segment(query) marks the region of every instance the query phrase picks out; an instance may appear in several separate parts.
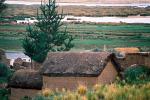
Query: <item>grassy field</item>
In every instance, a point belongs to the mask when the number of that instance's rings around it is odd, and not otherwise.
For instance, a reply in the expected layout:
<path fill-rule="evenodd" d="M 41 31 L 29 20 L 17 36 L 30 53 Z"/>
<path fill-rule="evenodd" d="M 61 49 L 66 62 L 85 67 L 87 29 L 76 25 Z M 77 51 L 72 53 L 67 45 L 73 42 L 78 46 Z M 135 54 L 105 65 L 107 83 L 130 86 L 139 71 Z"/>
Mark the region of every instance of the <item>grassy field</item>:
<path fill-rule="evenodd" d="M 146 47 L 150 47 L 150 25 L 146 24 L 135 24 L 137 25 L 131 24 L 101 24 L 97 25 L 93 24 L 88 24 L 84 23 L 86 24 L 64 24 L 66 25 L 62 26 L 61 31 L 67 26 L 67 32 L 72 34 L 75 38 L 74 42 L 75 46 L 74 49 L 84 49 L 101 48 L 105 45 L 109 48 L 120 47 L 127 46 Z M 0 25 L 0 48 L 2 48 L 8 50 L 21 50 L 21 41 L 25 34 L 27 25 Z"/>

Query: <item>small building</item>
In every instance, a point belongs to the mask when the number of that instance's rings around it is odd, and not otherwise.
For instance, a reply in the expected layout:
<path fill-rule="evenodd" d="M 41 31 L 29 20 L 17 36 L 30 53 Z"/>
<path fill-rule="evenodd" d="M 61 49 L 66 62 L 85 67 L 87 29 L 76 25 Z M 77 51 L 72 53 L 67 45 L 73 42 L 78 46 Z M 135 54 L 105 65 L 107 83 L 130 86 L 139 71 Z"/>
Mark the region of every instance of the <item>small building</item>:
<path fill-rule="evenodd" d="M 37 72 L 32 70 L 25 70 L 21 69 L 23 70 L 19 70 L 14 73 L 9 83 L 8 82 L 8 86 L 9 86 L 11 90 L 11 94 L 9 100 L 22 100 L 20 99 L 26 96 L 32 97 L 36 95 L 41 91 L 43 84 L 42 76 Z"/>
<path fill-rule="evenodd" d="M 126 53 L 124 57 L 122 58 L 115 57 L 115 59 L 114 59 L 118 64 L 120 67 L 120 69 L 125 70 L 129 67 L 135 65 L 141 65 L 146 66 L 150 68 L 150 52 L 139 52 L 137 53 Z"/>
<path fill-rule="evenodd" d="M 30 17 L 32 18 L 26 18 L 23 20 L 16 20 L 16 23 L 19 24 L 29 24 L 27 23 L 33 24 L 39 21 L 34 17 Z"/>
<path fill-rule="evenodd" d="M 42 67 L 40 70 L 41 74 L 43 74 L 43 88 L 47 88 L 56 89 L 56 88 L 60 89 L 64 88 L 72 90 L 76 88 L 77 86 L 81 84 L 86 86 L 90 88 L 96 84 L 105 84 L 112 83 L 116 78 L 118 74 L 119 70 L 119 69 L 116 63 L 113 59 L 113 54 L 111 54 L 107 52 L 83 52 L 85 53 L 79 52 L 74 53 L 72 52 L 62 52 L 58 53 L 49 53 L 47 58 Z"/>

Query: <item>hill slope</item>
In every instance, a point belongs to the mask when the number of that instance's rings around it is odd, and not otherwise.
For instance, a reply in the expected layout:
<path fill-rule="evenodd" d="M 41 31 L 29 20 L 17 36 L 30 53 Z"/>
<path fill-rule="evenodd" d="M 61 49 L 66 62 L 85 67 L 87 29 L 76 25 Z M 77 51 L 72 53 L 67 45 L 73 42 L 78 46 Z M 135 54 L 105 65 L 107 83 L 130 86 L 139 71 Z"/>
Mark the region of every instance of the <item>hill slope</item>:
<path fill-rule="evenodd" d="M 123 3 L 127 4 L 134 3 L 150 3 L 150 0 L 55 0 L 58 2 L 63 2 L 74 3 L 72 2 L 77 3 L 110 3 L 114 4 L 117 3 L 122 4 Z M 9 1 L 21 1 L 34 2 L 39 2 L 42 0 L 6 0 Z M 45 0 L 46 1 L 48 0 Z M 44 0 L 43 0 L 43 1 L 44 1 Z"/>

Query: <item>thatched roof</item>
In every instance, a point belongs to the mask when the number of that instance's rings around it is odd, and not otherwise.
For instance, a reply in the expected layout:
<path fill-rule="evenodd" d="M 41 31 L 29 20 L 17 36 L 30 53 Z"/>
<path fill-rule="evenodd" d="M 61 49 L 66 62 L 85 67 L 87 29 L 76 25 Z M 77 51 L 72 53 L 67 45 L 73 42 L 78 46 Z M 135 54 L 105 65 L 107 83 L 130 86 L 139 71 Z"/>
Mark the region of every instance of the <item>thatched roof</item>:
<path fill-rule="evenodd" d="M 129 53 L 136 53 L 140 52 L 139 48 L 133 47 L 125 47 L 123 48 L 115 48 L 114 50 L 118 52 Z"/>
<path fill-rule="evenodd" d="M 21 69 L 23 70 L 19 70 L 14 73 L 12 78 L 11 79 L 9 83 L 9 87 L 17 88 L 30 89 L 42 89 L 43 83 L 42 77 L 38 72 L 31 70 L 25 70 Z"/>
<path fill-rule="evenodd" d="M 47 58 L 42 67 L 40 70 L 40 71 L 43 75 L 52 76 L 97 76 L 101 73 L 108 61 L 111 55 L 110 53 L 106 52 L 87 52 L 81 53 L 75 52 L 77 53 L 69 52 L 61 52 L 59 53 L 49 53 Z"/>
<path fill-rule="evenodd" d="M 150 56 L 150 52 L 140 52 L 138 53 L 128 53 L 125 55 L 135 55 L 146 56 Z"/>

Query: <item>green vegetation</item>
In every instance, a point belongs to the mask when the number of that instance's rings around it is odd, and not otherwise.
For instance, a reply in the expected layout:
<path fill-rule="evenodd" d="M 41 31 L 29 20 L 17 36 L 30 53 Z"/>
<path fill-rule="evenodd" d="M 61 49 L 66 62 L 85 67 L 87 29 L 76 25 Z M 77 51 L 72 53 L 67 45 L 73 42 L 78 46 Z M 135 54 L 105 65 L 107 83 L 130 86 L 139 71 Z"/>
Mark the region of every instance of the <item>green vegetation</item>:
<path fill-rule="evenodd" d="M 13 71 L 8 68 L 5 64 L 1 63 L 0 64 L 0 85 L 3 84 L 7 84 L 7 83 L 11 77 L 13 73 Z M 4 88 L 0 88 L 0 100 L 8 100 L 8 97 L 10 94 L 9 90 L 8 90 Z"/>
<path fill-rule="evenodd" d="M 128 83 L 132 84 L 136 84 L 148 82 L 150 81 L 150 69 L 144 66 L 135 66 L 133 67 L 129 67 L 129 68 L 125 70 L 125 78 L 127 82 Z"/>
<path fill-rule="evenodd" d="M 8 81 L 12 75 L 13 73 L 5 64 L 1 63 L 0 64 L 0 83 L 4 83 L 8 82 Z"/>
<path fill-rule="evenodd" d="M 9 90 L 5 89 L 0 89 L 0 100 L 10 100 L 8 99 L 10 94 Z"/>
<path fill-rule="evenodd" d="M 0 16 L 2 12 L 6 7 L 5 3 L 4 5 L 5 0 L 0 0 Z"/>
<path fill-rule="evenodd" d="M 71 24 L 65 24 L 61 27 L 60 32 L 61 30 L 63 31 L 66 27 L 67 25 L 67 32 L 72 34 L 76 39 L 73 41 L 75 45 L 74 49 L 84 49 L 101 48 L 105 45 L 110 48 L 117 47 L 130 46 L 134 46 L 144 48 L 150 48 L 150 25 L 148 24 L 97 24 L 99 25 L 91 24 L 73 24 L 69 23 Z M 27 25 L 10 25 L 4 24 L 6 25 L 0 25 L 0 48 L 2 48 L 8 50 L 22 50 L 21 43 L 21 41 L 25 35 Z"/>

